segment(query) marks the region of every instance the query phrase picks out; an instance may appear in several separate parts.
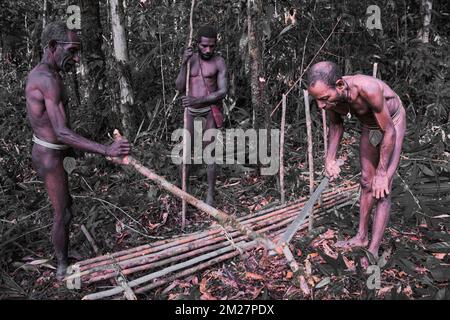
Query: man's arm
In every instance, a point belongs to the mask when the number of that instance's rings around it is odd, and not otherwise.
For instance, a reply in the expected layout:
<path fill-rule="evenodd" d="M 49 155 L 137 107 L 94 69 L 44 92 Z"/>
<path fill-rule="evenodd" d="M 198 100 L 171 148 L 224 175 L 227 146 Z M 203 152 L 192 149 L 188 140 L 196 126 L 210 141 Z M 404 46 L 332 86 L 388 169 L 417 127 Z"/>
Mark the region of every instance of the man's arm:
<path fill-rule="evenodd" d="M 126 142 L 121 145 L 114 145 L 106 146 L 87 139 L 77 134 L 67 127 L 64 107 L 61 98 L 61 83 L 54 78 L 48 77 L 42 83 L 43 88 L 41 90 L 43 94 L 45 102 L 46 110 L 54 131 L 59 141 L 75 148 L 88 152 L 96 153 L 108 156 L 114 156 L 125 155 L 129 153 L 129 147 Z"/>
<path fill-rule="evenodd" d="M 218 74 L 217 75 L 217 90 L 213 92 L 206 96 L 202 97 L 196 97 L 186 96 L 182 98 L 182 103 L 184 107 L 200 107 L 218 103 L 226 96 L 227 92 L 227 68 L 225 62 L 223 58 L 219 58 L 217 61 Z"/>
<path fill-rule="evenodd" d="M 387 176 L 387 171 L 390 159 L 394 150 L 396 135 L 396 131 L 388 109 L 385 103 L 384 95 L 382 87 L 376 83 L 374 84 L 370 83 L 364 87 L 361 93 L 362 98 L 366 100 L 373 112 L 375 118 L 383 134 L 383 138 L 380 145 L 380 155 L 379 162 L 372 184 L 372 192 L 374 197 L 378 199 L 387 196 L 389 193 L 389 182 L 391 178 Z"/>
<path fill-rule="evenodd" d="M 329 117 L 330 121 L 329 131 L 328 138 L 328 149 L 326 157 L 326 161 L 335 161 L 336 159 L 337 151 L 344 132 L 343 121 L 340 115 L 334 111 L 328 109 L 327 113 Z"/>
<path fill-rule="evenodd" d="M 362 91 L 361 95 L 366 101 L 372 109 L 375 118 L 383 134 L 383 138 L 380 145 L 380 158 L 377 170 L 377 174 L 386 174 L 391 156 L 393 152 L 395 144 L 396 133 L 394 125 L 385 102 L 382 86 L 375 84 L 368 84 Z"/>
<path fill-rule="evenodd" d="M 325 175 L 332 180 L 338 177 L 340 173 L 340 168 L 336 161 L 337 151 L 344 132 L 343 123 L 341 116 L 337 113 L 331 110 L 328 110 L 327 113 L 329 117 L 330 121 L 329 131 L 328 136 L 328 149 L 327 154 L 325 160 Z"/>

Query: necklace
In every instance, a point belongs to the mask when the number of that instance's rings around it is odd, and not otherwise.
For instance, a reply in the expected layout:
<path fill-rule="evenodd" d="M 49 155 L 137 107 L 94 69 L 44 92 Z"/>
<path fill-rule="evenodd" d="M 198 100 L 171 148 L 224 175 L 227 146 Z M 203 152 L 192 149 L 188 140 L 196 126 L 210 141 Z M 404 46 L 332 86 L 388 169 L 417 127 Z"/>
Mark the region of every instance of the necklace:
<path fill-rule="evenodd" d="M 342 79 L 344 82 L 347 88 L 346 93 L 346 99 L 348 103 L 350 101 L 349 97 L 350 91 L 349 87 L 347 83 L 344 79 Z M 348 119 L 351 119 L 352 116 L 350 110 L 350 104 L 348 107 L 348 111 L 346 116 L 347 116 Z"/>

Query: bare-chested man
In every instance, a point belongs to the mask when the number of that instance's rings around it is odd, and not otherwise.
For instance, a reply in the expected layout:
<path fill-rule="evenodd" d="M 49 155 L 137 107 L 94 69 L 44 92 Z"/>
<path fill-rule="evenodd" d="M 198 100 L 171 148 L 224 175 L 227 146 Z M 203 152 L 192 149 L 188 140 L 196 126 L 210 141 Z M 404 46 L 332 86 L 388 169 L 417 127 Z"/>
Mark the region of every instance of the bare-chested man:
<path fill-rule="evenodd" d="M 69 226 L 72 215 L 71 209 L 72 199 L 69 192 L 67 175 L 63 167 L 63 161 L 70 147 L 111 157 L 121 157 L 130 153 L 130 144 L 124 139 L 107 146 L 89 140 L 77 134 L 70 129 L 65 109 L 67 105 L 67 98 L 60 72 L 68 72 L 79 62 L 80 40 L 76 33 L 67 29 L 66 24 L 61 22 L 55 22 L 47 25 L 42 34 L 41 40 L 44 52 L 42 60 L 28 75 L 26 87 L 26 96 L 27 114 L 34 133 L 32 155 L 33 164 L 38 174 L 44 181 L 54 212 L 54 220 L 52 230 L 52 239 L 58 264 L 56 277 L 61 280 L 66 273 L 68 262 Z M 120 158 L 115 161 L 120 162 Z"/>
<path fill-rule="evenodd" d="M 199 29 L 197 37 L 198 45 L 198 53 L 193 53 L 193 48 L 191 47 L 185 49 L 182 60 L 182 65 L 178 76 L 176 80 L 176 89 L 180 92 L 185 92 L 186 86 L 186 77 L 187 63 L 190 62 L 189 96 L 182 96 L 182 106 L 188 109 L 187 129 L 191 137 L 191 146 L 193 146 L 194 130 L 194 120 L 197 116 L 206 118 L 206 126 L 202 129 L 206 130 L 220 127 L 224 118 L 219 105 L 227 93 L 227 68 L 223 58 L 214 54 L 217 41 L 217 34 L 216 29 L 206 26 Z M 207 169 L 208 191 L 206 201 L 208 204 L 213 205 L 216 176 L 216 164 L 208 164 Z M 189 165 L 186 165 L 187 183 L 189 182 Z M 207 145 L 214 141 L 212 137 L 206 144 Z"/>
<path fill-rule="evenodd" d="M 394 175 L 398 166 L 403 141 L 406 128 L 406 121 L 405 110 L 399 97 L 389 86 L 382 81 L 373 77 L 364 75 L 343 76 L 335 63 L 326 61 L 314 65 L 308 70 L 309 93 L 316 99 L 318 107 L 326 110 L 330 120 L 329 135 L 329 146 L 325 161 L 325 174 L 332 179 L 337 177 L 341 171 L 336 163 L 336 155 L 343 133 L 343 124 L 342 115 L 355 115 L 362 124 L 362 132 L 360 146 L 361 180 L 360 212 L 359 227 L 357 234 L 349 240 L 336 242 L 336 246 L 341 248 L 362 247 L 369 246 L 368 250 L 374 257 L 378 257 L 378 252 L 389 218 L 391 202 L 390 194 Z M 372 234 L 372 239 L 369 245 L 368 230 L 369 217 L 375 203 L 376 211 L 373 219 Z"/>

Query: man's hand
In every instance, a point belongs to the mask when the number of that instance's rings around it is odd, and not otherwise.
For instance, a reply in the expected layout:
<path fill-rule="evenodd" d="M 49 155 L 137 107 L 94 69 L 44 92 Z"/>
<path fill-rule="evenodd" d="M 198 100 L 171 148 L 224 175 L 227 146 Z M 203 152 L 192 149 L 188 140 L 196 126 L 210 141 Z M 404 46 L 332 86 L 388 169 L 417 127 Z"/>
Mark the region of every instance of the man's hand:
<path fill-rule="evenodd" d="M 190 96 L 184 96 L 180 99 L 182 100 L 182 105 L 184 108 L 189 107 L 195 107 L 199 104 L 198 102 L 198 98 Z"/>
<path fill-rule="evenodd" d="M 342 165 L 342 160 L 338 161 L 332 160 L 328 161 L 326 161 L 325 166 L 325 176 L 327 177 L 332 181 L 339 176 L 341 170 L 340 167 L 341 163 Z"/>
<path fill-rule="evenodd" d="M 182 59 L 182 63 L 183 65 L 187 63 L 192 56 L 193 54 L 193 48 L 191 47 L 187 47 L 184 51 Z"/>
<path fill-rule="evenodd" d="M 388 196 L 389 194 L 389 180 L 388 176 L 384 173 L 377 173 L 374 177 L 372 183 L 372 196 L 377 199 L 383 198 Z"/>
<path fill-rule="evenodd" d="M 129 155 L 131 148 L 131 146 L 127 139 L 123 138 L 119 139 L 121 140 L 117 140 L 110 145 L 106 147 L 106 155 L 108 159 L 115 163 L 120 164 L 127 164 L 127 160 L 125 156 Z"/>

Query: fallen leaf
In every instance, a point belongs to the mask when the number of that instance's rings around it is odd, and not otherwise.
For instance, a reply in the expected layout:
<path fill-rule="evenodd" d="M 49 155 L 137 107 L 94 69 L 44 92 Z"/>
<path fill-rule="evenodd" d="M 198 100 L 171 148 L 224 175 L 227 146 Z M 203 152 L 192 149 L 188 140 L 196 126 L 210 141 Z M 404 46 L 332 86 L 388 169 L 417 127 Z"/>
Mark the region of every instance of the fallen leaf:
<path fill-rule="evenodd" d="M 392 290 L 393 286 L 387 286 L 382 288 L 377 291 L 377 296 L 379 297 L 383 297 L 384 295 Z"/>
<path fill-rule="evenodd" d="M 320 238 L 330 240 L 328 239 L 332 239 L 335 237 L 335 233 L 334 230 L 330 229 L 327 230 L 327 231 L 320 236 Z"/>
<path fill-rule="evenodd" d="M 305 276 L 300 275 L 299 279 L 300 281 L 300 287 L 304 295 L 306 296 L 310 295 L 310 290 L 308 285 L 304 277 Z"/>
<path fill-rule="evenodd" d="M 293 272 L 289 271 L 288 271 L 286 275 L 286 279 L 291 279 L 293 276 Z"/>
<path fill-rule="evenodd" d="M 257 280 L 263 280 L 264 278 L 264 277 L 258 274 L 253 273 L 249 272 L 246 272 L 245 275 L 245 277 L 250 279 Z"/>
<path fill-rule="evenodd" d="M 323 287 L 329 284 L 331 280 L 330 277 L 326 277 L 320 281 L 315 287 L 315 289 L 318 289 Z"/>
<path fill-rule="evenodd" d="M 445 253 L 433 253 L 433 256 L 438 259 L 440 260 L 444 259 L 447 254 Z"/>

